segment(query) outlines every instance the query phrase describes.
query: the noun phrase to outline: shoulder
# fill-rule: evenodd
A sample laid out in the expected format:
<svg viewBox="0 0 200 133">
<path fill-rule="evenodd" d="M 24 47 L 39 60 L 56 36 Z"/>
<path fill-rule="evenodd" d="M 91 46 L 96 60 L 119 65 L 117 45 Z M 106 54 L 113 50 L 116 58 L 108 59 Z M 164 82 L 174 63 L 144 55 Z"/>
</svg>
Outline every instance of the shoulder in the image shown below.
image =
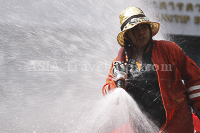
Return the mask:
<svg viewBox="0 0 200 133">
<path fill-rule="evenodd" d="M 167 46 L 172 46 L 177 45 L 177 44 L 171 41 L 161 40 L 153 40 L 154 44 L 159 45 L 166 46 L 169 47 Z"/>
<path fill-rule="evenodd" d="M 161 48 L 165 49 L 166 50 L 172 51 L 173 50 L 181 50 L 181 49 L 176 43 L 171 41 L 161 40 L 157 41 L 159 40 L 155 40 L 153 41 L 155 46 Z"/>
</svg>

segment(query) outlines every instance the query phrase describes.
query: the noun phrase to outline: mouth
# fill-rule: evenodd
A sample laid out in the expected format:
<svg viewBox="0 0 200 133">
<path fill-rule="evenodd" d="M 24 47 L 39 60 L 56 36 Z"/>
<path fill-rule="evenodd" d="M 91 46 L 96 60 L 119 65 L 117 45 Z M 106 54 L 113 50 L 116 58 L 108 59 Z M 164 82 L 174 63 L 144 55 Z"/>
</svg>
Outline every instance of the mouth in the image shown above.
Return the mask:
<svg viewBox="0 0 200 133">
<path fill-rule="evenodd" d="M 147 38 L 144 37 L 141 37 L 137 40 L 142 41 L 143 41 Z"/>
</svg>

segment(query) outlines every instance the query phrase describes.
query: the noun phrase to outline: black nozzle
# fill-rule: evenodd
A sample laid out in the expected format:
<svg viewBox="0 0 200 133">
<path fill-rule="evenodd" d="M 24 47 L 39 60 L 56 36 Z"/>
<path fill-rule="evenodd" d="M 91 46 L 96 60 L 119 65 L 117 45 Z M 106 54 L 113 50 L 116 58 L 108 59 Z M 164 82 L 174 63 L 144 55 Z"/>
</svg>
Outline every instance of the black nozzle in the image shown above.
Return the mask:
<svg viewBox="0 0 200 133">
<path fill-rule="evenodd" d="M 121 79 L 120 79 L 116 81 L 116 86 L 120 88 L 123 88 L 124 90 L 125 86 L 125 81 Z"/>
</svg>

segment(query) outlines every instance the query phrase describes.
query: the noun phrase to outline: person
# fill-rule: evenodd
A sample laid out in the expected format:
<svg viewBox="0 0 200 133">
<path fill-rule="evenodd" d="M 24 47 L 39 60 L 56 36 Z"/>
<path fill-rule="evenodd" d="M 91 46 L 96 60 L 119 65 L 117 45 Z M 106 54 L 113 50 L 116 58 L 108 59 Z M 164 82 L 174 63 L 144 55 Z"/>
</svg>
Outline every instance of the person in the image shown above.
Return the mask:
<svg viewBox="0 0 200 133">
<path fill-rule="evenodd" d="M 102 89 L 102 92 L 105 96 L 109 91 L 119 87 L 124 88 L 138 104 L 143 112 L 160 128 L 160 132 L 169 133 L 193 133 L 194 129 L 192 117 L 192 109 L 198 117 L 200 113 L 200 69 L 183 51 L 178 45 L 173 42 L 162 40 L 154 40 L 151 38 L 158 33 L 161 23 L 149 21 L 149 20 L 141 9 L 137 7 L 129 7 L 120 13 L 120 19 L 121 31 L 116 38 L 121 47 L 117 56 L 113 61 L 105 84 Z"/>
</svg>

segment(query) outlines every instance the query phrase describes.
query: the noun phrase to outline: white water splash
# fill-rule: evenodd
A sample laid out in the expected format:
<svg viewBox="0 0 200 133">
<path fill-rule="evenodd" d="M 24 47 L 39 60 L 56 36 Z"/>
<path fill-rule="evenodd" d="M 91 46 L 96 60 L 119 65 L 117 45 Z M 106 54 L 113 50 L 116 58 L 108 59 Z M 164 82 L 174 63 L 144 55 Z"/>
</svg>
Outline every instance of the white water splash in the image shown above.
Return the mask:
<svg viewBox="0 0 200 133">
<path fill-rule="evenodd" d="M 108 133 L 119 127 L 129 123 L 129 118 L 132 118 L 133 122 L 132 125 L 131 123 L 133 133 L 135 132 L 144 133 L 155 133 L 159 131 L 157 127 L 141 112 L 137 104 L 127 92 L 121 88 L 117 88 L 112 92 L 106 96 L 98 102 L 96 104 L 91 110 L 92 111 L 86 112 L 89 114 L 82 115 L 84 116 L 79 119 L 78 118 L 77 126 L 75 126 L 72 132 L 74 133 L 78 133 L 82 132 L 87 133 Z M 120 131 L 125 131 L 128 129 L 124 129 L 128 127 L 124 127 L 120 128 Z"/>
<path fill-rule="evenodd" d="M 154 11 L 149 11 L 146 0 L 75 0 L 19 0 L 17 1 L 1 1 L 0 4 L 0 42 L 1 46 L 0 53 L 0 77 L 1 81 L 0 86 L 0 121 L 0 126 L 1 132 L 18 132 L 57 133 L 67 133 L 71 131 L 73 126 L 77 124 L 77 120 L 88 125 L 86 119 L 93 130 L 96 131 L 112 130 L 128 122 L 128 113 L 124 108 L 128 105 L 113 105 L 111 101 L 113 95 L 113 102 L 116 97 L 115 92 L 101 101 L 102 96 L 101 92 L 101 88 L 105 81 L 112 60 L 115 58 L 120 47 L 117 43 L 116 36 L 120 32 L 119 15 L 121 11 L 129 6 L 137 6 L 142 8 L 147 16 L 153 15 Z M 92 128 L 97 120 L 102 122 L 97 129 Z M 91 114 L 91 107 L 93 107 L 94 112 L 106 115 Z M 85 112 L 88 112 L 88 117 L 85 116 Z M 83 130 L 86 130 L 84 126 Z M 93 117 L 93 119 L 88 118 Z"/>
</svg>

